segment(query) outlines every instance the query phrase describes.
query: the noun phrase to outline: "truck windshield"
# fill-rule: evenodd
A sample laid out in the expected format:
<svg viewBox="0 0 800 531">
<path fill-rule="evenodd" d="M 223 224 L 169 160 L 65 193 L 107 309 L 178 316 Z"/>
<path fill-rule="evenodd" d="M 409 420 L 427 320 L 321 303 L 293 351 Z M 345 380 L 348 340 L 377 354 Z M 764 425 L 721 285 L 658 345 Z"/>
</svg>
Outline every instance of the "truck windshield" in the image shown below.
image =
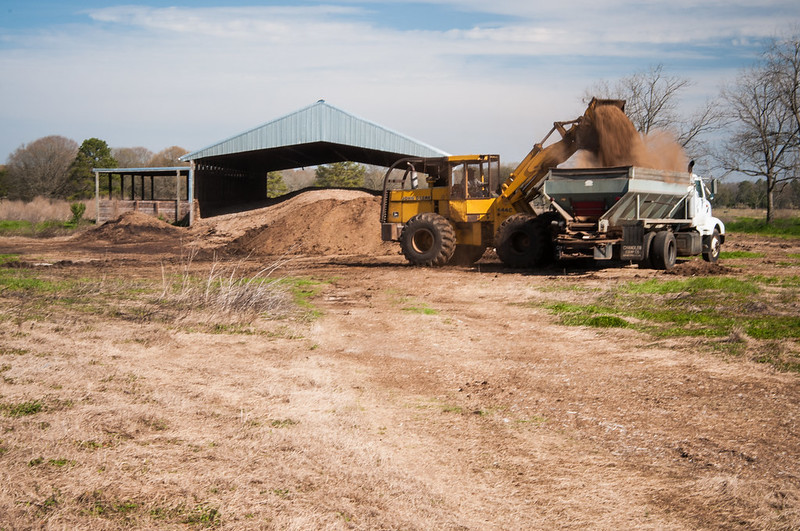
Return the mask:
<svg viewBox="0 0 800 531">
<path fill-rule="evenodd" d="M 706 197 L 705 188 L 703 183 L 702 180 L 696 180 L 695 183 L 696 190 L 699 197 L 704 198 Z"/>
</svg>

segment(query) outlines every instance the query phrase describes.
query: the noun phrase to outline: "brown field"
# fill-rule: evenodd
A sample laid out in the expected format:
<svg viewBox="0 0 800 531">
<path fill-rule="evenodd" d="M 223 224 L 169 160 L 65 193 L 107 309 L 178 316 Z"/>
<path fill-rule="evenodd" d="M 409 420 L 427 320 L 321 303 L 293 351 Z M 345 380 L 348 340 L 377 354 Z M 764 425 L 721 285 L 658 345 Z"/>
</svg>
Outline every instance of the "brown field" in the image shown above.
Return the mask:
<svg viewBox="0 0 800 531">
<path fill-rule="evenodd" d="M 799 314 L 800 241 L 730 235 L 722 250 L 750 252 L 711 268 L 699 260 L 681 261 L 672 275 L 625 265 L 560 264 L 539 272 L 506 270 L 489 252 L 475 267 L 416 268 L 406 265 L 397 247 L 380 242 L 376 199 L 360 192 L 306 193 L 262 211 L 203 220 L 190 230 L 132 215 L 70 237 L 46 239 L 0 238 L 0 254 L 11 254 L 0 273 L 0 529 L 220 528 L 225 529 L 800 529 L 800 350 L 796 333 L 787 338 L 751 337 L 743 324 L 720 336 L 664 335 L 638 328 L 569 327 L 548 304 L 606 302 L 624 286 L 708 277 L 762 285 L 757 295 L 728 301 L 743 316 L 756 314 L 793 321 Z M 695 325 L 711 305 L 687 292 L 652 295 L 653 306 L 686 300 Z M 251 284 L 238 293 L 238 278 L 273 278 L 264 300 Z M 225 304 L 208 294 L 227 287 Z"/>
</svg>

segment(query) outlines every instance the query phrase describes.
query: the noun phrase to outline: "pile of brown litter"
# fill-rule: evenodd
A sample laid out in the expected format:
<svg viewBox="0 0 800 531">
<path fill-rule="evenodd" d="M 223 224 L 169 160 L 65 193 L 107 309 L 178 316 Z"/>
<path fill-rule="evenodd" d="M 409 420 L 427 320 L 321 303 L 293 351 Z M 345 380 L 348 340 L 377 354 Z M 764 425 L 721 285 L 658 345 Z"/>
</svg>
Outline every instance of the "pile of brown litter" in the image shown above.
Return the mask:
<svg viewBox="0 0 800 531">
<path fill-rule="evenodd" d="M 716 263 L 707 262 L 701 259 L 695 259 L 678 263 L 670 270 L 665 273 L 681 276 L 704 276 L 728 274 L 734 271 L 730 268 Z"/>
<path fill-rule="evenodd" d="M 380 220 L 380 198 L 359 190 L 322 189 L 305 191 L 264 208 L 198 220 L 191 229 L 179 228 L 140 212 L 128 212 L 98 227 L 90 229 L 77 236 L 84 244 L 100 240 L 117 244 L 176 241 L 182 238 L 191 245 L 207 251 L 220 251 L 227 254 L 248 255 L 382 255 L 397 253 L 397 249 L 392 244 L 381 241 Z"/>
<path fill-rule="evenodd" d="M 232 217 L 220 221 L 220 226 L 228 233 L 237 232 L 236 223 L 250 225 L 245 232 L 223 247 L 226 252 L 233 254 L 271 255 L 385 255 L 396 251 L 393 246 L 381 240 L 379 215 L 380 209 L 380 198 L 358 190 L 310 190 L 278 204 L 250 213 L 239 215 L 239 219 Z"/>
<path fill-rule="evenodd" d="M 87 230 L 74 237 L 84 242 L 96 240 L 103 240 L 115 243 L 130 243 L 177 238 L 186 234 L 186 230 L 175 226 L 151 216 L 139 212 L 131 211 L 123 214 L 114 220 L 110 220 L 99 226 Z"/>
</svg>

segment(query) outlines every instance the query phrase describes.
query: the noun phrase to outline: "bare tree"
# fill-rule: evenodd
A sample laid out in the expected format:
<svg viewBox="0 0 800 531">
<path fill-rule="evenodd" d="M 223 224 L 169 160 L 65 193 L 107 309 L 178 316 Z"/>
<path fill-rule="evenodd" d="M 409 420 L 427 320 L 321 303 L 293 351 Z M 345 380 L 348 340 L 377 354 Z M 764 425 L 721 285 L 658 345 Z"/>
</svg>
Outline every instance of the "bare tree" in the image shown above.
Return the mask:
<svg viewBox="0 0 800 531">
<path fill-rule="evenodd" d="M 700 108 L 691 114 L 679 113 L 680 93 L 692 85 L 691 80 L 681 77 L 667 74 L 662 63 L 618 80 L 613 86 L 604 80 L 596 84 L 586 93 L 586 99 L 593 97 L 620 99 L 626 100 L 626 113 L 639 132 L 646 135 L 656 130 L 670 131 L 680 145 L 694 158 L 700 158 L 709 155 L 710 151 L 703 139 L 705 135 L 722 128 L 722 114 L 714 101 L 708 101 Z"/>
<path fill-rule="evenodd" d="M 383 190 L 384 178 L 387 168 L 373 165 L 367 165 L 364 177 L 364 187 L 373 190 Z"/>
<path fill-rule="evenodd" d="M 721 158 L 722 165 L 729 172 L 737 172 L 753 177 L 765 179 L 767 203 L 767 223 L 771 223 L 774 217 L 775 193 L 784 185 L 797 177 L 800 145 L 800 120 L 798 116 L 798 83 L 800 68 L 800 37 L 796 35 L 787 39 L 774 41 L 765 55 L 764 60 L 743 72 L 732 86 L 723 89 L 722 95 L 729 106 L 730 117 L 735 125 L 734 134 L 727 143 Z"/>
<path fill-rule="evenodd" d="M 30 200 L 37 196 L 52 197 L 64 197 L 68 191 L 70 168 L 77 154 L 79 146 L 75 141 L 62 136 L 54 135 L 40 138 L 26 145 L 22 145 L 8 157 L 6 168 L 9 191 L 9 197 L 15 199 Z"/>
<path fill-rule="evenodd" d="M 153 152 L 144 147 L 133 147 L 131 148 L 112 148 L 112 155 L 117 161 L 120 168 L 128 168 L 145 167 L 147 164 L 154 156 Z"/>
<path fill-rule="evenodd" d="M 186 166 L 189 164 L 179 160 L 180 157 L 188 153 L 187 149 L 177 146 L 171 146 L 155 154 L 148 162 L 147 166 L 152 167 L 163 167 Z"/>
<path fill-rule="evenodd" d="M 774 39 L 766 55 L 766 67 L 769 74 L 777 86 L 777 91 L 782 103 L 789 111 L 794 119 L 795 133 L 795 141 L 800 143 L 800 32 L 796 32 L 792 37 L 782 40 Z"/>
</svg>

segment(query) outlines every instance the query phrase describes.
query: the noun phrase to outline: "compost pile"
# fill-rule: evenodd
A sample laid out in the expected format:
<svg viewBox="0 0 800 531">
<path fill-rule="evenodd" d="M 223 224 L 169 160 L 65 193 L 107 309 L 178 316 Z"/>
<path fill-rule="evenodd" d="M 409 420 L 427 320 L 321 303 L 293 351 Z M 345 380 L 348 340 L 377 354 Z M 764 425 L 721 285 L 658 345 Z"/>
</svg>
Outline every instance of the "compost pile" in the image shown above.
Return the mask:
<svg viewBox="0 0 800 531">
<path fill-rule="evenodd" d="M 87 243 L 94 240 L 103 240 L 118 244 L 127 243 L 148 242 L 156 240 L 175 239 L 185 234 L 185 230 L 143 213 L 133 211 L 125 213 L 113 220 L 109 220 L 98 227 L 92 228 L 75 237 Z"/>
<path fill-rule="evenodd" d="M 380 198 L 358 190 L 310 190 L 278 204 L 251 212 L 227 216 L 217 220 L 216 225 L 207 230 L 214 235 L 230 235 L 233 241 L 222 245 L 222 250 L 228 254 L 247 255 L 385 255 L 393 252 L 392 246 L 381 240 L 379 216 L 380 208 Z M 207 223 L 216 222 L 212 217 Z"/>
</svg>

